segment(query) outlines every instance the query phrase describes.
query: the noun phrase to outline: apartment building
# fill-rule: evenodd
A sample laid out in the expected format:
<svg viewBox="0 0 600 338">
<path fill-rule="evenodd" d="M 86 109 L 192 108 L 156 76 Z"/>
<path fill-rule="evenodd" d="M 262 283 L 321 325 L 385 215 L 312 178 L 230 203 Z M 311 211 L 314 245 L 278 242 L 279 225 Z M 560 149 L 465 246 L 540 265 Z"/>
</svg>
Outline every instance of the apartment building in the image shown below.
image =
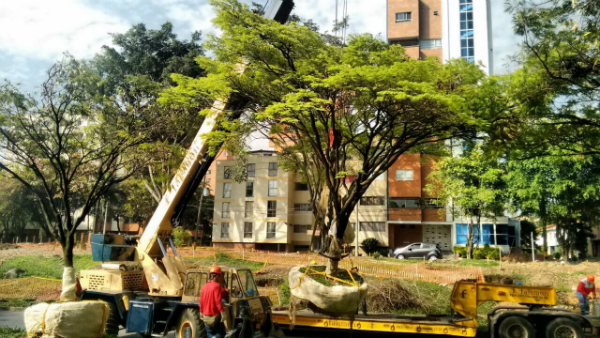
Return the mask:
<svg viewBox="0 0 600 338">
<path fill-rule="evenodd" d="M 481 62 L 484 71 L 488 74 L 493 73 L 490 0 L 387 0 L 387 32 L 388 42 L 392 44 L 400 44 L 405 47 L 407 55 L 415 59 L 423 59 L 433 55 L 443 62 L 452 59 L 463 58 L 471 62 Z"/>
</svg>

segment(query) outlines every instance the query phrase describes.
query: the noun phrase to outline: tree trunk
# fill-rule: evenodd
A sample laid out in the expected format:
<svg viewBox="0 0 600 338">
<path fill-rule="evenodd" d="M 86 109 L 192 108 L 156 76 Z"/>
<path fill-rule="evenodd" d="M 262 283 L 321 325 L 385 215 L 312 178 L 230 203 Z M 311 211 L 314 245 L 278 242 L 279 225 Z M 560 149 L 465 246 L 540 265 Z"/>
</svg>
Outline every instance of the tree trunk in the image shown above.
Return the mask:
<svg viewBox="0 0 600 338">
<path fill-rule="evenodd" d="M 467 244 L 466 242 L 467 248 L 467 259 L 472 259 L 473 255 L 473 246 L 474 232 L 474 228 L 473 224 L 472 217 L 470 217 L 468 225 Z"/>
<path fill-rule="evenodd" d="M 62 282 L 62 289 L 60 297 L 60 301 L 76 301 L 77 299 L 76 291 L 77 289 L 75 276 L 75 272 L 73 259 L 74 257 L 73 252 L 75 236 L 75 231 L 71 232 L 68 232 L 67 238 L 62 240 L 61 243 L 63 247 L 63 266 L 64 266 Z"/>
</svg>

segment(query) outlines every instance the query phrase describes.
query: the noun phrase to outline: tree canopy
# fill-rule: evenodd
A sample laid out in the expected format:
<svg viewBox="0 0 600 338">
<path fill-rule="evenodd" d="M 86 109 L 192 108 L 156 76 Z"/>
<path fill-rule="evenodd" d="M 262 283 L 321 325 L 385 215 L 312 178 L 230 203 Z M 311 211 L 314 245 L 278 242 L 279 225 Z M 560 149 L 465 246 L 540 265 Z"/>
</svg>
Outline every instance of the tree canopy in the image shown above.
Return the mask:
<svg viewBox="0 0 600 338">
<path fill-rule="evenodd" d="M 330 255 L 335 256 L 346 232 L 349 216 L 374 179 L 381 175 L 403 154 L 440 141 L 465 134 L 471 135 L 479 122 L 473 115 L 467 104 L 484 75 L 478 67 L 462 60 L 442 64 L 436 59 L 418 61 L 410 59 L 400 45 L 390 45 L 368 34 L 351 37 L 346 47 L 331 46 L 317 32 L 293 22 L 283 26 L 252 12 L 246 5 L 233 0 L 213 0 L 213 4 L 217 10 L 215 22 L 223 32 L 220 36 L 210 36 L 207 45 L 214 57 L 199 57 L 198 62 L 208 73 L 206 78 L 194 79 L 181 75 L 172 76 L 179 86 L 164 92 L 161 102 L 185 104 L 201 94 L 215 99 L 232 96 L 242 104 L 234 108 L 250 113 L 244 119 L 224 123 L 226 129 L 209 136 L 215 145 L 233 138 L 226 130 L 262 130 L 281 150 L 281 157 L 308 182 L 318 227 L 329 233 Z"/>
</svg>

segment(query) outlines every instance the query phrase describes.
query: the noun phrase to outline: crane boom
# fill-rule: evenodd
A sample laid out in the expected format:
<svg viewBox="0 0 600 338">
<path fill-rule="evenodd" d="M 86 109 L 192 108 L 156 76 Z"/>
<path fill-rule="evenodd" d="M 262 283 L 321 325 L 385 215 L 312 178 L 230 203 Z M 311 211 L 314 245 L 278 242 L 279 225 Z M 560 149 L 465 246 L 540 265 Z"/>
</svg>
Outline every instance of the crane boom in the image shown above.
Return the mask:
<svg viewBox="0 0 600 338">
<path fill-rule="evenodd" d="M 178 297 L 182 296 L 183 286 L 181 276 L 185 274 L 187 270 L 185 265 L 177 253 L 171 238 L 171 233 L 174 226 L 180 225 L 181 217 L 187 204 L 192 197 L 214 159 L 209 153 L 205 135 L 219 128 L 218 121 L 220 116 L 229 111 L 228 119 L 236 119 L 240 117 L 242 104 L 234 98 L 215 101 L 210 113 L 205 118 L 184 159 L 172 180 L 168 190 L 164 194 L 135 248 L 134 261 L 141 262 L 149 290 L 150 295 L 159 296 Z M 116 241 L 104 235 L 96 235 L 96 239 L 92 238 L 92 246 L 93 254 L 98 253 L 99 260 L 130 260 L 131 256 L 131 247 L 124 246 L 123 240 Z M 271 19 L 283 24 L 287 21 L 294 6 L 294 0 L 270 0 L 262 13 L 266 18 Z M 167 245 L 172 248 L 173 255 L 167 255 Z M 240 73 L 245 69 L 245 65 L 240 65 Z"/>
</svg>

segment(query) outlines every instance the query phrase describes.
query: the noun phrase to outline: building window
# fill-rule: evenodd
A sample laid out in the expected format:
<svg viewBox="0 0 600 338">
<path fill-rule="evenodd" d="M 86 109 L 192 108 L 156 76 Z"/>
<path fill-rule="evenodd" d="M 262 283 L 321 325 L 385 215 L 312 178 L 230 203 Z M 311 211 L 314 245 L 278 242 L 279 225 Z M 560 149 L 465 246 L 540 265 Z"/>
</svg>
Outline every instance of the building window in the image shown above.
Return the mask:
<svg viewBox="0 0 600 338">
<path fill-rule="evenodd" d="M 246 200 L 245 205 L 244 217 L 252 217 L 253 215 L 253 201 L 247 201 Z"/>
<path fill-rule="evenodd" d="M 253 193 L 254 189 L 253 190 L 254 184 L 255 183 L 251 181 L 247 181 L 246 184 L 246 197 L 253 197 Z"/>
<path fill-rule="evenodd" d="M 244 238 L 247 239 L 252 239 L 253 235 L 253 226 L 252 222 L 245 222 L 244 225 Z"/>
<path fill-rule="evenodd" d="M 220 238 L 225 239 L 229 239 L 229 223 L 225 222 L 221 223 L 221 229 Z"/>
<path fill-rule="evenodd" d="M 386 226 L 385 222 L 360 222 L 360 231 L 375 232 L 385 232 L 386 230 Z"/>
<path fill-rule="evenodd" d="M 255 177 L 255 164 L 248 164 L 247 167 L 247 177 Z"/>
<path fill-rule="evenodd" d="M 493 224 L 482 224 L 481 234 L 479 243 L 482 245 L 488 244 L 489 245 L 494 245 L 495 243 L 494 239 Z"/>
<path fill-rule="evenodd" d="M 461 245 L 465 245 L 467 244 L 468 232 L 468 224 L 463 224 L 457 223 L 455 229 L 456 227 L 456 244 Z M 479 238 L 479 233 L 478 228 L 476 224 L 473 225 L 474 228 L 473 231 L 473 241 L 474 245 L 477 241 L 478 236 Z"/>
<path fill-rule="evenodd" d="M 404 209 L 402 208 L 416 209 L 420 208 L 419 201 L 418 199 L 414 198 L 390 198 L 389 201 L 389 208 L 396 209 Z"/>
<path fill-rule="evenodd" d="M 440 39 L 426 39 L 424 40 L 420 40 L 419 44 L 420 48 L 421 49 L 425 50 L 426 49 L 437 49 L 442 48 L 442 40 Z"/>
<path fill-rule="evenodd" d="M 511 225 L 501 224 L 496 224 L 496 240 L 498 245 L 508 245 L 512 247 L 517 247 L 516 238 L 516 232 L 515 227 Z"/>
<path fill-rule="evenodd" d="M 380 206 L 384 205 L 385 200 L 384 196 L 363 196 L 360 200 L 360 205 L 363 206 Z"/>
<path fill-rule="evenodd" d="M 298 191 L 308 191 L 308 185 L 304 183 L 296 182 L 295 185 L 295 190 Z"/>
<path fill-rule="evenodd" d="M 269 165 L 269 169 L 268 176 L 277 176 L 278 166 L 279 165 L 275 162 L 270 162 Z"/>
<path fill-rule="evenodd" d="M 277 181 L 275 180 L 269 180 L 268 183 L 268 196 L 274 197 L 277 196 L 278 191 L 277 186 Z"/>
<path fill-rule="evenodd" d="M 402 12 L 400 13 L 396 13 L 396 22 L 408 22 L 412 20 L 412 13 L 410 12 Z"/>
<path fill-rule="evenodd" d="M 413 181 L 414 179 L 414 170 L 410 169 L 400 169 L 396 170 L 396 180 L 399 181 Z"/>
<path fill-rule="evenodd" d="M 227 166 L 225 166 L 224 169 L 224 174 L 223 178 L 226 179 L 231 179 L 231 167 Z"/>
<path fill-rule="evenodd" d="M 277 201 L 268 201 L 267 208 L 267 217 L 273 218 L 271 217 L 276 217 Z"/>
<path fill-rule="evenodd" d="M 309 203 L 298 203 L 294 204 L 294 211 L 299 212 L 308 212 L 312 211 L 312 205 Z"/>
<path fill-rule="evenodd" d="M 461 50 L 461 57 L 469 62 L 475 62 L 474 48 L 475 50 L 474 39 L 474 32 L 473 28 L 474 23 L 473 18 L 473 0 L 460 0 L 460 28 Z"/>
<path fill-rule="evenodd" d="M 275 238 L 276 236 L 276 223 L 274 222 L 267 222 L 267 229 L 266 238 L 268 239 Z"/>
<path fill-rule="evenodd" d="M 210 175 L 211 174 L 211 170 L 207 170 L 206 175 Z"/>
<path fill-rule="evenodd" d="M 294 225 L 294 233 L 307 233 L 310 229 L 311 231 L 311 225 Z"/>
<path fill-rule="evenodd" d="M 443 204 L 439 204 L 439 199 L 435 198 L 428 198 L 423 200 L 425 209 L 437 209 L 444 208 L 444 206 Z"/>
<path fill-rule="evenodd" d="M 222 205 L 222 211 L 221 218 L 225 218 L 226 219 L 230 218 L 230 203 L 228 202 L 223 202 Z"/>
<path fill-rule="evenodd" d="M 223 186 L 223 198 L 231 198 L 231 195 L 232 183 L 224 183 Z"/>
</svg>

